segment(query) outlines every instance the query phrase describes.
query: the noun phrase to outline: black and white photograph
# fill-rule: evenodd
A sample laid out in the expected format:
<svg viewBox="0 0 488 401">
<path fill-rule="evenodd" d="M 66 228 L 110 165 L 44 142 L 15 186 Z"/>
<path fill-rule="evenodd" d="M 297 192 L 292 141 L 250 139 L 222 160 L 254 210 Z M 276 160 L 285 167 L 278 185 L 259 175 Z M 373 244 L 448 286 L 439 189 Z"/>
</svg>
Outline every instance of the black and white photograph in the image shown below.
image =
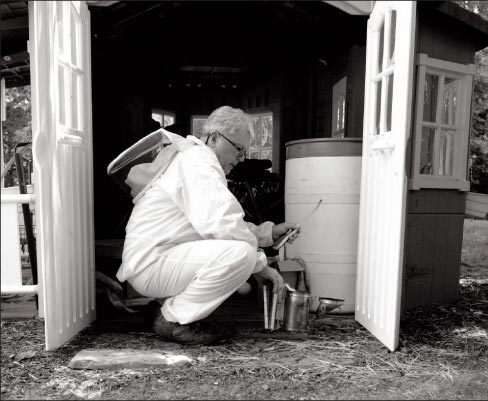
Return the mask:
<svg viewBox="0 0 488 401">
<path fill-rule="evenodd" d="M 357 1 L 291 0 L 38 1 L 0 0 L 1 228 L 1 380 L 1 400 L 150 400 L 353 400 L 486 400 L 488 392 L 488 1 Z"/>
</svg>

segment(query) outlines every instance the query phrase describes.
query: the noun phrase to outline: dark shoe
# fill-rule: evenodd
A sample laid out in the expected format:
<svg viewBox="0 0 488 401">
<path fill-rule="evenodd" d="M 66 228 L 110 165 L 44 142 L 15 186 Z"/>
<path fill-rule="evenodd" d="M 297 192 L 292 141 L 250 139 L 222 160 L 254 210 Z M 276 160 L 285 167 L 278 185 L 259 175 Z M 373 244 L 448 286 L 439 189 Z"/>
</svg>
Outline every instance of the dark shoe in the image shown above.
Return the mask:
<svg viewBox="0 0 488 401">
<path fill-rule="evenodd" d="M 224 337 L 231 337 L 235 336 L 238 332 L 237 328 L 237 324 L 233 321 L 218 321 L 214 319 L 208 320 L 210 319 L 205 319 L 199 322 L 204 329 L 205 330 L 215 334 L 220 335 Z"/>
<path fill-rule="evenodd" d="M 225 338 L 221 335 L 215 334 L 202 330 L 198 322 L 184 325 L 174 322 L 167 321 L 163 316 L 159 309 L 154 320 L 153 329 L 155 333 L 168 340 L 177 342 L 183 344 L 199 344 L 212 345 Z"/>
</svg>

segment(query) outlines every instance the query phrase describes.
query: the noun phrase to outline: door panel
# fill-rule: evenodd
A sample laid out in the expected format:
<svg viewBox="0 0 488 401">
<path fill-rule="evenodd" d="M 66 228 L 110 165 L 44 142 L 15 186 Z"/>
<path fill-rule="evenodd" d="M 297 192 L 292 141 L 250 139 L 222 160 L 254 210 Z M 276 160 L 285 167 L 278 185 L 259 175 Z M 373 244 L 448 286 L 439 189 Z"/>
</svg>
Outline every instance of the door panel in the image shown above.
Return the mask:
<svg viewBox="0 0 488 401">
<path fill-rule="evenodd" d="M 395 350 L 398 345 L 403 257 L 403 249 L 407 179 L 405 165 L 407 139 L 410 131 L 410 121 L 414 62 L 415 2 L 409 1 L 376 2 L 368 23 L 365 92 L 362 169 L 359 225 L 358 268 L 355 318 L 391 350 Z"/>
<path fill-rule="evenodd" d="M 95 288 L 92 155 L 90 49 L 90 21 L 88 8 L 84 2 L 75 1 L 59 2 L 29 2 L 29 12 L 31 39 L 33 122 L 33 150 L 36 182 L 35 187 L 39 198 L 37 215 L 39 259 L 46 331 L 46 349 L 53 349 L 63 344 L 95 319 Z"/>
</svg>

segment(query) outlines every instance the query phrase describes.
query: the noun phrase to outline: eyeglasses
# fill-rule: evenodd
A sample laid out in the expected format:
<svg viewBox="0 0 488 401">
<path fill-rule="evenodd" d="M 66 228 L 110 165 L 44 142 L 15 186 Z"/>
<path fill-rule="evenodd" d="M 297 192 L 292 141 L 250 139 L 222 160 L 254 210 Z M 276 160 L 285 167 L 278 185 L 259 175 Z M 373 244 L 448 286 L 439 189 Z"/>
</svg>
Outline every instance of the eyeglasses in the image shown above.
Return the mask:
<svg viewBox="0 0 488 401">
<path fill-rule="evenodd" d="M 237 159 L 242 161 L 243 160 L 247 157 L 247 152 L 246 148 L 241 145 L 238 145 L 229 139 L 224 135 L 217 131 L 213 132 L 216 133 L 228 141 L 238 152 Z M 207 139 L 207 143 L 210 136 L 211 135 L 208 135 Z"/>
</svg>

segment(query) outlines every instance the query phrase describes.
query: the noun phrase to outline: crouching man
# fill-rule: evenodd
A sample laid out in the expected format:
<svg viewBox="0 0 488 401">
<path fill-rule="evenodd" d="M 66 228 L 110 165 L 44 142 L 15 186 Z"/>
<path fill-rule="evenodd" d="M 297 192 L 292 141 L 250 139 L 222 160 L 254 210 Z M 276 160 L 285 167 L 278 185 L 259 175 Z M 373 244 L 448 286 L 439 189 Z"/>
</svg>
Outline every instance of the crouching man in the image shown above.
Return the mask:
<svg viewBox="0 0 488 401">
<path fill-rule="evenodd" d="M 157 334 L 168 340 L 189 344 L 199 343 L 211 345 L 222 338 L 218 334 L 203 330 L 197 322 L 210 314 L 254 274 L 258 281 L 272 283 L 274 292 L 282 290 L 283 280 L 276 270 L 267 266 L 266 255 L 257 247 L 267 247 L 291 228 L 295 228 L 295 224 L 266 222 L 258 226 L 243 221 L 244 212 L 240 204 L 227 187 L 226 175 L 241 161 L 245 159 L 249 147 L 252 127 L 250 119 L 242 110 L 224 106 L 214 111 L 209 117 L 204 128 L 205 143 L 193 136 L 173 138 L 184 145 L 161 175 L 155 178 L 150 186 L 136 202 L 126 228 L 126 235 L 121 266 L 116 277 L 122 282 L 127 280 L 141 295 L 166 299 L 156 315 L 153 327 Z M 288 242 L 293 242 L 297 235 L 293 235 Z"/>
</svg>

